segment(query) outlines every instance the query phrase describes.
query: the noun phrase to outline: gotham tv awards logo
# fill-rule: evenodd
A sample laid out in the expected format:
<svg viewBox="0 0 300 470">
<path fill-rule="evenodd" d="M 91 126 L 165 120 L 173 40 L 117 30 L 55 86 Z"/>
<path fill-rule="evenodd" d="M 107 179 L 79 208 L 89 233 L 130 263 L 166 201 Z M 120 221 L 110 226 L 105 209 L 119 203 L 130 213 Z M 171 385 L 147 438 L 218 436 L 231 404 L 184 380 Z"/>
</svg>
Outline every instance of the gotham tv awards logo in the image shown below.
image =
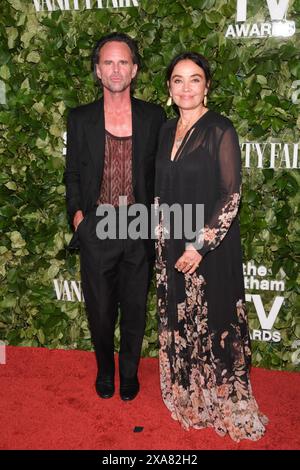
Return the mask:
<svg viewBox="0 0 300 470">
<path fill-rule="evenodd" d="M 236 23 L 228 26 L 225 35 L 228 38 L 255 38 L 276 37 L 287 38 L 293 36 L 295 33 L 295 22 L 287 19 L 286 17 L 289 6 L 289 0 L 262 0 L 261 4 L 267 3 L 268 10 L 271 21 L 263 21 L 251 23 L 252 22 L 247 22 L 248 8 L 248 0 L 237 0 L 237 4 Z M 260 2 L 256 2 L 257 6 Z"/>
<path fill-rule="evenodd" d="M 243 264 L 244 280 L 246 294 L 245 299 L 247 303 L 252 303 L 258 319 L 260 328 L 250 329 L 250 339 L 265 342 L 272 342 L 276 343 L 281 341 L 281 333 L 274 328 L 285 299 L 283 294 L 285 290 L 285 274 L 281 268 L 280 273 L 280 279 L 270 279 L 272 273 L 270 269 L 263 265 L 258 266 L 252 261 Z M 266 298 L 268 298 L 269 312 L 265 306 Z M 263 293 L 264 301 L 263 301 L 261 293 Z M 273 295 L 276 293 L 283 295 Z"/>
</svg>

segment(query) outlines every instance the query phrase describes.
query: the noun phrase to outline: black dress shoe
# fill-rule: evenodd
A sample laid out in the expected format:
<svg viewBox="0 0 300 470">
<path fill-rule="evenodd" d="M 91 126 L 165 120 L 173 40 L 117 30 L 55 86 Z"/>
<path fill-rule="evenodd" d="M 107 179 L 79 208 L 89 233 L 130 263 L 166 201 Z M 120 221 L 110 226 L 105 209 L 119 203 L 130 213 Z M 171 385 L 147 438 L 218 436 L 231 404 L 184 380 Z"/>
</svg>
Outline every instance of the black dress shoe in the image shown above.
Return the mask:
<svg viewBox="0 0 300 470">
<path fill-rule="evenodd" d="M 136 397 L 139 392 L 139 383 L 137 379 L 121 379 L 120 386 L 120 396 L 123 401 L 128 401 L 132 400 Z"/>
<path fill-rule="evenodd" d="M 100 377 L 98 376 L 96 380 L 96 385 L 95 383 L 97 393 L 101 398 L 105 399 L 110 398 L 114 395 L 115 389 L 114 382 L 114 378 L 108 376 L 104 377 Z"/>
</svg>

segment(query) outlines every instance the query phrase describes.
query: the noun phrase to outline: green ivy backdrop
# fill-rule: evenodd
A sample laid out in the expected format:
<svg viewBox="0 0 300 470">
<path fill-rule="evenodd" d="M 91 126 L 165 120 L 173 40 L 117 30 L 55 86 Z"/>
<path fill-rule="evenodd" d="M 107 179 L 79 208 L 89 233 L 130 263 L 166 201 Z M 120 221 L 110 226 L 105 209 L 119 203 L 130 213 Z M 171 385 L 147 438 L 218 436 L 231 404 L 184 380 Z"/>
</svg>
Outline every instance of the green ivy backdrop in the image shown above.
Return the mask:
<svg viewBox="0 0 300 470">
<path fill-rule="evenodd" d="M 0 108 L 1 142 L 0 267 L 1 284 L 0 321 L 1 339 L 13 345 L 90 349 L 91 343 L 83 303 L 57 300 L 53 284 L 53 279 L 80 280 L 78 256 L 67 252 L 66 246 L 71 237 L 66 218 L 65 203 L 63 139 L 68 108 L 95 100 L 99 92 L 94 84 L 90 68 L 90 54 L 95 41 L 103 34 L 116 30 L 126 32 L 138 40 L 143 61 L 143 69 L 139 76 L 136 94 L 140 98 L 164 104 L 167 98 L 164 77 L 166 66 L 174 55 L 185 49 L 194 49 L 207 56 L 212 66 L 214 84 L 209 106 L 232 119 L 242 141 L 299 143 L 299 104 L 291 102 L 292 83 L 300 79 L 299 35 L 284 39 L 225 39 L 226 26 L 235 22 L 236 1 L 206 0 L 139 0 L 139 8 L 72 11 L 36 12 L 31 0 L 2 0 L 0 22 L 0 74 L 2 97 Z M 241 223 L 244 258 L 272 268 L 271 278 L 275 279 L 281 267 L 285 273 L 285 301 L 274 326 L 281 334 L 281 343 L 253 341 L 253 363 L 265 367 L 297 370 L 300 362 L 300 310 L 298 268 L 300 239 L 299 234 L 299 173 L 296 169 L 244 169 Z M 154 285 L 149 296 L 149 312 L 142 354 L 154 357 L 157 353 L 156 315 Z M 267 17 L 266 1 L 248 1 L 248 21 Z M 290 1 L 288 13 L 299 29 L 300 0 Z M 259 322 L 253 306 L 249 303 L 250 327 L 260 329 Z M 271 310 L 275 293 L 266 292 L 263 299 L 266 312 Z"/>
</svg>

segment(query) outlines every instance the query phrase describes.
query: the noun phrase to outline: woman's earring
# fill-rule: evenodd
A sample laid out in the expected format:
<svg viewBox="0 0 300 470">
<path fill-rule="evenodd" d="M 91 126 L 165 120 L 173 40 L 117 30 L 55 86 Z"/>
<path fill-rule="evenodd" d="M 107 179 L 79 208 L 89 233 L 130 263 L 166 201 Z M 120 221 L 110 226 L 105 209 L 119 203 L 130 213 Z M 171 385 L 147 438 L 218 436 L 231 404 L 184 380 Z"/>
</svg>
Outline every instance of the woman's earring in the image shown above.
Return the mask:
<svg viewBox="0 0 300 470">
<path fill-rule="evenodd" d="M 206 108 L 207 106 L 207 100 L 208 102 L 207 98 L 207 94 L 205 94 L 204 97 L 203 103 Z"/>
<path fill-rule="evenodd" d="M 166 104 L 168 107 L 172 105 L 173 102 L 171 94 L 168 99 Z"/>
</svg>

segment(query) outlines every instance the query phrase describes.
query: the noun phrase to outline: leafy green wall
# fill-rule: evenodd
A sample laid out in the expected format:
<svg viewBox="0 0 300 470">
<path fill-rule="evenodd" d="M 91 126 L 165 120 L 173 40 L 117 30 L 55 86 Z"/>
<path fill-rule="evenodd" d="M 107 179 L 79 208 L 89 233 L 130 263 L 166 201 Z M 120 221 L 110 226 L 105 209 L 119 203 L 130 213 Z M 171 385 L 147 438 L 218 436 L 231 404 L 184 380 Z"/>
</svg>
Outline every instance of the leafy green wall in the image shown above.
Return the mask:
<svg viewBox="0 0 300 470">
<path fill-rule="evenodd" d="M 209 100 L 209 107 L 230 117 L 236 126 L 241 142 L 268 142 L 299 143 L 299 104 L 292 101 L 293 82 L 300 80 L 299 33 L 288 39 L 225 39 L 227 25 L 235 23 L 236 2 L 216 0 L 140 0 L 139 8 L 74 11 L 36 12 L 31 0 L 2 0 L 0 22 L 1 49 L 0 54 L 0 117 L 1 141 L 0 232 L 1 280 L 0 323 L 1 339 L 16 345 L 91 349 L 91 344 L 83 303 L 57 300 L 53 284 L 53 279 L 80 280 L 78 256 L 66 252 L 66 246 L 71 237 L 67 224 L 65 206 L 63 139 L 68 108 L 94 100 L 98 95 L 90 69 L 90 52 L 96 40 L 103 34 L 116 30 L 126 32 L 138 40 L 143 60 L 143 69 L 139 76 L 136 96 L 165 105 L 167 97 L 164 75 L 167 64 L 176 53 L 186 49 L 193 49 L 206 55 L 211 62 L 213 73 L 213 91 Z M 241 223 L 244 258 L 272 268 L 271 278 L 275 279 L 281 267 L 285 273 L 285 300 L 274 326 L 281 334 L 281 342 L 253 341 L 254 364 L 272 368 L 298 369 L 300 361 L 299 275 L 297 263 L 299 259 L 299 169 L 262 169 L 254 167 L 244 169 Z M 155 357 L 157 349 L 155 295 L 152 285 L 143 354 Z M 266 1 L 251 1 L 248 7 L 248 21 L 268 17 Z M 300 0 L 290 1 L 288 15 L 299 28 Z M 261 293 L 266 313 L 270 311 L 274 298 L 274 292 Z M 249 302 L 250 328 L 261 328 L 253 305 Z"/>
</svg>

